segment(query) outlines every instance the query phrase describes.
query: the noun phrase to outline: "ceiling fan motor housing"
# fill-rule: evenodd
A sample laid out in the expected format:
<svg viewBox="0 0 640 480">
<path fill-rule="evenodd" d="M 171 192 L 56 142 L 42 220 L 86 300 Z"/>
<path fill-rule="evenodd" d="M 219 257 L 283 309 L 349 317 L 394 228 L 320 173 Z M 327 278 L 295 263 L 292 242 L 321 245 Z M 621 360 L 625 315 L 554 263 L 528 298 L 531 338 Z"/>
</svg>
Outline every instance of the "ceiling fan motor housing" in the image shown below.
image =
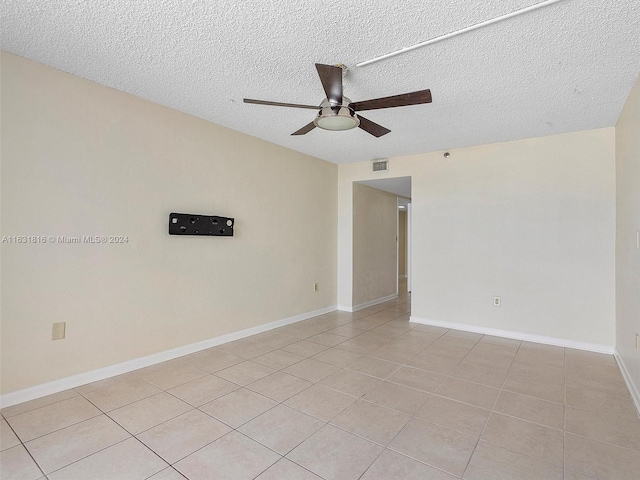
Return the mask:
<svg viewBox="0 0 640 480">
<path fill-rule="evenodd" d="M 333 103 L 326 99 L 321 103 L 319 112 L 313 123 L 318 127 L 327 130 L 337 131 L 348 130 L 360 126 L 360 121 L 355 112 L 349 105 L 352 101 L 346 97 L 343 97 L 342 104 Z"/>
</svg>

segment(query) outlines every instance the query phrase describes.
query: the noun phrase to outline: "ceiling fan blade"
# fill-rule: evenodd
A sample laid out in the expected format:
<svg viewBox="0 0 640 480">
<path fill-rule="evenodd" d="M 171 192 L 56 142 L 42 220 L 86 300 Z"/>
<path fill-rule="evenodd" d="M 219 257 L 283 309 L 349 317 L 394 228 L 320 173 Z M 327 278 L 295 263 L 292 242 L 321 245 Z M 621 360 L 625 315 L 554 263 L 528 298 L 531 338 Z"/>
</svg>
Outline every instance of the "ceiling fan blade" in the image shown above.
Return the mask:
<svg viewBox="0 0 640 480">
<path fill-rule="evenodd" d="M 317 106 L 305 105 L 298 104 L 294 104 L 277 102 L 266 101 L 251 99 L 244 98 L 243 101 L 244 103 L 264 105 L 274 106 L 278 106 L 296 108 L 312 109 L 317 110 L 321 107 Z"/>
<path fill-rule="evenodd" d="M 329 65 L 315 64 L 328 100 L 332 103 L 342 104 L 343 100 L 343 94 L 342 75 L 343 71 L 341 67 Z"/>
<path fill-rule="evenodd" d="M 429 89 L 404 94 L 396 95 L 382 98 L 374 99 L 358 102 L 354 102 L 349 105 L 354 111 L 359 111 L 379 109 L 413 105 L 431 103 L 432 99 L 431 93 Z"/>
<path fill-rule="evenodd" d="M 386 134 L 391 132 L 390 130 L 359 115 L 358 116 L 360 122 L 359 127 L 368 133 L 378 138 Z"/>
<path fill-rule="evenodd" d="M 311 122 L 295 132 L 291 134 L 292 136 L 303 135 L 307 133 L 315 128 L 315 126 L 314 122 Z"/>
</svg>

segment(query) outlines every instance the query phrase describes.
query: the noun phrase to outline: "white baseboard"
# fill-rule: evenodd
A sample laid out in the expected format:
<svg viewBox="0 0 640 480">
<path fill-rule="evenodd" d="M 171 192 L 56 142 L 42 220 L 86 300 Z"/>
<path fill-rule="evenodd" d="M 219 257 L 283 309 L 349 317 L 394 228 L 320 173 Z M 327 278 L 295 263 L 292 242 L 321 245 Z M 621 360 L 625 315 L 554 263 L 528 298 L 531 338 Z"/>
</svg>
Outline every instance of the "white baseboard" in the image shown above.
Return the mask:
<svg viewBox="0 0 640 480">
<path fill-rule="evenodd" d="M 620 353 L 616 347 L 615 349 L 614 356 L 618 364 L 624 379 L 630 392 L 633 401 L 636 407 L 637 411 L 640 417 L 640 393 L 638 389 L 640 385 L 635 385 L 631 376 L 628 370 Z"/>
<path fill-rule="evenodd" d="M 353 306 L 351 311 L 354 312 L 361 310 L 365 308 L 380 304 L 390 300 L 396 299 L 399 295 L 396 293 L 391 295 L 373 300 L 357 305 Z"/>
<path fill-rule="evenodd" d="M 102 368 L 53 381 L 6 394 L 0 395 L 0 407 L 6 407 L 45 396 L 107 378 L 173 359 L 236 340 L 298 322 L 336 310 L 336 305 L 294 316 L 220 336 L 199 342 L 165 351 Z"/>
<path fill-rule="evenodd" d="M 425 325 L 435 326 L 501 337 L 563 347 L 608 354 L 614 354 L 614 347 L 612 346 L 591 343 L 544 336 L 512 331 L 491 328 L 473 325 L 427 319 L 411 316 L 409 322 Z"/>
</svg>

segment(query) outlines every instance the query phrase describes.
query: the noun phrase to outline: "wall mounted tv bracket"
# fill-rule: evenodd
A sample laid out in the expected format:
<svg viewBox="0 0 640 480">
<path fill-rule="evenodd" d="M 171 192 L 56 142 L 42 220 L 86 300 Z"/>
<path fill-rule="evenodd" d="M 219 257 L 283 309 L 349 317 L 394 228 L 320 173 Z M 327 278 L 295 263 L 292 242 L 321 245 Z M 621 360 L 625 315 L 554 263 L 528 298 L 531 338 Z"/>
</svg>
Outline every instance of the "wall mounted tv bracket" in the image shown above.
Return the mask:
<svg viewBox="0 0 640 480">
<path fill-rule="evenodd" d="M 234 218 L 193 214 L 171 213 L 169 219 L 169 235 L 193 235 L 216 236 L 234 236 Z"/>
</svg>

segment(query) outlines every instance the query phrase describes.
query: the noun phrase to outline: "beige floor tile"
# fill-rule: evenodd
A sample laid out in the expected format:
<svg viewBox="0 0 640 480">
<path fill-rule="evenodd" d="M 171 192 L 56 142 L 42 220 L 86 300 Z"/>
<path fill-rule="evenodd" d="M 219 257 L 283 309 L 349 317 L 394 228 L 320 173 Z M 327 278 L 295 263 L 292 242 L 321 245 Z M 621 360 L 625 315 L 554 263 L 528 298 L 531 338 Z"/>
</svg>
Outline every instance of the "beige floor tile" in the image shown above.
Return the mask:
<svg viewBox="0 0 640 480">
<path fill-rule="evenodd" d="M 370 353 L 378 349 L 382 344 L 369 341 L 361 338 L 362 335 L 353 338 L 340 344 L 335 347 L 336 348 L 358 354 L 365 355 Z"/>
<path fill-rule="evenodd" d="M 451 357 L 439 355 L 428 352 L 425 350 L 406 363 L 410 366 L 445 375 L 448 375 L 455 369 L 462 359 L 464 355 L 460 357 Z"/>
<path fill-rule="evenodd" d="M 399 411 L 409 415 L 414 415 L 421 407 L 427 399 L 427 393 L 401 385 L 383 381 L 374 388 L 361 397 L 365 400 Z"/>
<path fill-rule="evenodd" d="M 261 394 L 278 402 L 282 402 L 311 386 L 312 383 L 301 378 L 282 372 L 277 372 L 270 375 L 248 385 L 246 388 Z"/>
<path fill-rule="evenodd" d="M 473 349 L 478 342 L 475 340 L 462 338 L 456 336 L 445 334 L 435 341 L 435 342 L 427 348 L 434 351 L 440 351 L 442 350 L 450 352 L 460 353 L 462 352 L 467 353 Z"/>
<path fill-rule="evenodd" d="M 239 388 L 237 385 L 214 375 L 208 375 L 170 389 L 168 392 L 193 406 L 197 407 L 214 400 L 231 392 Z"/>
<path fill-rule="evenodd" d="M 131 374 L 118 379 L 118 381 L 110 382 L 106 382 L 97 388 L 83 394 L 87 399 L 103 411 L 107 412 L 150 396 L 162 392 L 159 388 L 149 383 L 137 376 Z"/>
<path fill-rule="evenodd" d="M 230 353 L 241 357 L 248 360 L 267 353 L 276 349 L 276 347 L 267 344 L 263 344 L 248 342 L 246 342 L 238 348 L 230 350 Z"/>
<path fill-rule="evenodd" d="M 317 354 L 312 357 L 314 359 L 337 366 L 342 368 L 351 363 L 362 357 L 362 355 L 355 353 L 333 348 L 331 348 Z"/>
<path fill-rule="evenodd" d="M 488 335 L 485 335 L 480 339 L 479 344 L 483 344 L 485 343 L 494 345 L 505 346 L 513 348 L 517 351 L 520 346 L 522 342 L 519 340 L 500 337 Z"/>
<path fill-rule="evenodd" d="M 564 480 L 593 480 L 594 477 L 589 477 L 573 471 L 565 469 L 564 472 Z"/>
<path fill-rule="evenodd" d="M 418 343 L 424 348 L 430 345 L 439 338 L 441 334 L 425 332 L 426 331 L 418 330 L 417 327 L 402 334 L 399 339 L 409 340 L 413 342 Z"/>
<path fill-rule="evenodd" d="M 236 428 L 277 405 L 277 402 L 249 390 L 242 388 L 215 400 L 200 407 L 201 410 L 225 423 L 233 428 Z"/>
<path fill-rule="evenodd" d="M 192 364 L 196 367 L 210 373 L 214 373 L 245 361 L 243 358 L 221 350 L 217 347 L 216 347 L 199 352 L 184 357 L 186 361 Z"/>
<path fill-rule="evenodd" d="M 170 464 L 174 463 L 230 432 L 231 428 L 221 422 L 198 410 L 193 410 L 157 426 L 138 435 L 138 439 Z"/>
<path fill-rule="evenodd" d="M 18 445 L 0 452 L 1 475 L 3 480 L 37 480 L 43 478 L 43 474 L 24 447 L 23 445 Z"/>
<path fill-rule="evenodd" d="M 566 431 L 588 437 L 596 440 L 626 448 L 635 450 L 640 452 L 640 419 L 638 416 L 632 417 L 617 417 L 571 407 L 566 407 Z"/>
<path fill-rule="evenodd" d="M 284 402 L 287 405 L 326 422 L 330 420 L 347 408 L 352 403 L 357 399 L 355 397 L 321 385 L 314 385 Z"/>
<path fill-rule="evenodd" d="M 78 391 L 71 389 L 49 395 L 8 407 L 2 408 L 0 411 L 5 418 L 7 418 L 33 410 L 78 396 Z"/>
<path fill-rule="evenodd" d="M 449 429 L 414 418 L 409 422 L 390 444 L 389 448 L 457 476 L 461 476 L 475 447 L 477 439 Z"/>
<path fill-rule="evenodd" d="M 536 397 L 545 400 L 558 403 L 564 403 L 565 388 L 563 384 L 547 383 L 535 383 L 526 379 L 518 378 L 514 378 L 508 375 L 502 388 L 505 390 L 513 392 Z"/>
<path fill-rule="evenodd" d="M 502 391 L 495 406 L 494 411 L 516 417 L 556 429 L 564 429 L 564 405 L 532 397 L 506 391 Z"/>
<path fill-rule="evenodd" d="M 386 379 L 387 381 L 400 384 L 428 392 L 435 392 L 445 379 L 444 375 L 439 374 L 425 370 L 407 366 L 402 366 Z"/>
<path fill-rule="evenodd" d="M 167 390 L 177 386 L 204 376 L 208 373 L 202 370 L 180 358 L 172 360 L 140 369 L 133 372 L 140 377 L 164 390 Z"/>
<path fill-rule="evenodd" d="M 562 348 L 558 351 L 541 351 L 537 349 L 527 349 L 526 347 L 522 346 L 516 355 L 515 362 L 523 364 L 538 365 L 542 365 L 560 368 L 564 368 L 565 363 L 564 358 L 564 352 Z"/>
<path fill-rule="evenodd" d="M 429 394 L 426 401 L 416 415 L 420 419 L 475 437 L 479 437 L 487 421 L 491 412 L 487 410 L 451 399 Z"/>
<path fill-rule="evenodd" d="M 397 341 L 391 342 L 375 350 L 371 351 L 368 355 L 371 357 L 377 358 L 395 363 L 404 364 L 409 361 L 419 353 L 424 350 L 424 346 L 410 342 L 404 342 L 404 345 L 400 344 L 399 338 Z"/>
<path fill-rule="evenodd" d="M 445 379 L 435 392 L 436 394 L 486 409 L 493 409 L 495 403 L 501 390 L 496 388 L 450 377 Z"/>
<path fill-rule="evenodd" d="M 162 392 L 160 393 L 109 412 L 109 416 L 130 433 L 136 435 L 144 431 L 170 419 L 178 416 L 192 409 L 192 406 L 167 393 Z"/>
<path fill-rule="evenodd" d="M 500 414 L 492 413 L 481 438 L 488 442 L 559 466 L 563 467 L 563 436 L 562 431 L 553 429 L 512 417 Z"/>
<path fill-rule="evenodd" d="M 247 361 L 217 372 L 216 375 L 224 379 L 239 385 L 243 386 L 265 377 L 275 372 L 275 370 L 251 361 Z"/>
<path fill-rule="evenodd" d="M 564 385 L 565 381 L 565 374 L 564 367 L 537 364 L 523 363 L 515 360 L 509 372 L 509 377 L 515 380 L 519 380 L 539 384 L 551 384 Z"/>
<path fill-rule="evenodd" d="M 452 371 L 451 375 L 457 378 L 478 383 L 489 386 L 500 388 L 503 384 L 508 372 L 508 369 L 497 369 L 474 364 L 467 364 L 461 363 Z"/>
<path fill-rule="evenodd" d="M 449 329 L 447 328 L 435 326 L 427 325 L 416 325 L 415 329 L 413 330 L 439 335 L 439 336 L 443 335 L 449 331 Z"/>
<path fill-rule="evenodd" d="M 637 479 L 640 468 L 640 456 L 638 452 L 607 444 L 581 436 L 565 433 L 565 468 L 599 479 L 633 480 Z"/>
<path fill-rule="evenodd" d="M 281 350 L 275 350 L 254 358 L 252 361 L 277 370 L 280 370 L 304 360 L 305 357 Z"/>
<path fill-rule="evenodd" d="M 518 346 L 521 341 L 506 339 L 501 339 L 508 343 L 497 343 L 484 340 L 486 336 L 484 336 L 474 347 L 471 353 L 478 353 L 489 354 L 502 357 L 507 358 L 513 361 L 518 353 Z M 509 343 L 514 341 L 516 345 Z M 499 337 L 492 337 L 495 339 L 499 339 Z"/>
<path fill-rule="evenodd" d="M 11 417 L 7 420 L 23 443 L 55 431 L 99 415 L 101 414 L 100 410 L 82 397 L 78 396 L 33 410 Z"/>
<path fill-rule="evenodd" d="M 271 331 L 272 332 L 264 332 L 269 335 L 262 338 L 258 339 L 260 343 L 276 349 L 281 348 L 287 345 L 298 342 L 299 340 L 298 338 L 286 335 Z"/>
<path fill-rule="evenodd" d="M 21 443 L 17 436 L 8 424 L 5 419 L 0 419 L 0 450 L 4 451 L 5 450 L 13 447 Z"/>
<path fill-rule="evenodd" d="M 283 457 L 282 459 L 270 467 L 254 480 L 322 480 L 321 478 L 309 471 L 290 461 Z"/>
<path fill-rule="evenodd" d="M 38 463 L 45 473 L 50 473 L 94 453 L 124 440 L 131 436 L 106 415 L 102 415 L 52 433 L 29 442 L 25 445 L 31 454 Z"/>
<path fill-rule="evenodd" d="M 500 354 L 488 353 L 477 351 L 477 347 L 473 347 L 475 348 L 462 360 L 461 365 L 466 365 L 477 366 L 500 370 L 508 371 L 513 361 L 513 356 L 505 356 Z"/>
<path fill-rule="evenodd" d="M 228 434 L 176 463 L 174 467 L 191 480 L 211 480 L 214 471 L 216 480 L 251 480 L 271 466 L 281 458 L 278 454 L 243 435 L 235 431 Z"/>
<path fill-rule="evenodd" d="M 327 425 L 306 440 L 287 455 L 289 459 L 327 480 L 355 480 L 359 478 L 380 454 L 384 448 L 333 426 Z"/>
<path fill-rule="evenodd" d="M 633 419 L 638 416 L 634 403 L 629 394 L 622 396 L 611 395 L 597 389 L 567 385 L 566 388 L 566 405 L 591 411 L 606 415 L 612 415 L 618 417 L 629 417 Z"/>
<path fill-rule="evenodd" d="M 308 341 L 316 343 L 330 347 L 333 347 L 349 339 L 349 337 L 340 336 L 332 333 L 321 333 L 307 338 Z"/>
<path fill-rule="evenodd" d="M 310 358 L 309 358 L 286 368 L 282 371 L 313 383 L 318 382 L 337 371 L 338 367 Z"/>
<path fill-rule="evenodd" d="M 584 387 L 601 391 L 609 395 L 620 396 L 624 396 L 628 394 L 628 389 L 617 368 L 616 369 L 616 377 L 600 377 L 589 375 L 580 375 L 567 373 L 566 380 L 567 386 L 573 386 Z"/>
<path fill-rule="evenodd" d="M 144 480 L 169 466 L 156 455 L 134 438 L 130 438 L 65 467 L 49 475 L 50 480 L 84 480 L 92 478 L 138 480 Z"/>
<path fill-rule="evenodd" d="M 442 471 L 398 453 L 387 449 L 376 460 L 361 478 L 361 480 L 389 480 L 393 479 L 402 480 L 453 480 L 457 478 Z"/>
<path fill-rule="evenodd" d="M 279 453 L 285 455 L 323 426 L 324 422 L 281 404 L 257 417 L 240 427 L 238 431 Z"/>
<path fill-rule="evenodd" d="M 319 384 L 324 385 L 356 397 L 360 397 L 375 387 L 380 383 L 380 379 L 362 374 L 349 370 L 342 369 L 322 380 Z"/>
<path fill-rule="evenodd" d="M 330 348 L 328 346 L 304 340 L 298 342 L 288 345 L 282 348 L 282 350 L 299 355 L 305 357 L 310 357 Z"/>
<path fill-rule="evenodd" d="M 345 368 L 361 373 L 383 379 L 387 377 L 400 368 L 401 364 L 394 363 L 380 359 L 367 356 L 365 356 L 346 366 Z"/>
<path fill-rule="evenodd" d="M 444 336 L 459 338 L 474 341 L 474 343 L 480 340 L 484 336 L 481 334 L 459 330 L 451 329 Z"/>
<path fill-rule="evenodd" d="M 173 468 L 169 467 L 154 475 L 147 480 L 185 480 L 185 477 Z"/>
<path fill-rule="evenodd" d="M 387 335 L 397 338 L 407 331 L 411 327 L 407 327 L 403 325 L 394 325 L 389 322 L 379 326 L 371 330 L 371 332 L 376 333 Z"/>
<path fill-rule="evenodd" d="M 563 470 L 559 467 L 516 452 L 480 441 L 472 457 L 468 467 L 463 477 L 466 480 L 563 480 Z"/>
<path fill-rule="evenodd" d="M 357 435 L 384 446 L 388 445 L 409 420 L 409 416 L 399 412 L 385 408 L 369 402 L 358 400 L 337 416 L 330 423 Z"/>
<path fill-rule="evenodd" d="M 365 332 L 365 330 L 356 328 L 350 324 L 346 324 L 327 331 L 327 333 L 331 333 L 349 338 L 355 337 Z"/>
</svg>

